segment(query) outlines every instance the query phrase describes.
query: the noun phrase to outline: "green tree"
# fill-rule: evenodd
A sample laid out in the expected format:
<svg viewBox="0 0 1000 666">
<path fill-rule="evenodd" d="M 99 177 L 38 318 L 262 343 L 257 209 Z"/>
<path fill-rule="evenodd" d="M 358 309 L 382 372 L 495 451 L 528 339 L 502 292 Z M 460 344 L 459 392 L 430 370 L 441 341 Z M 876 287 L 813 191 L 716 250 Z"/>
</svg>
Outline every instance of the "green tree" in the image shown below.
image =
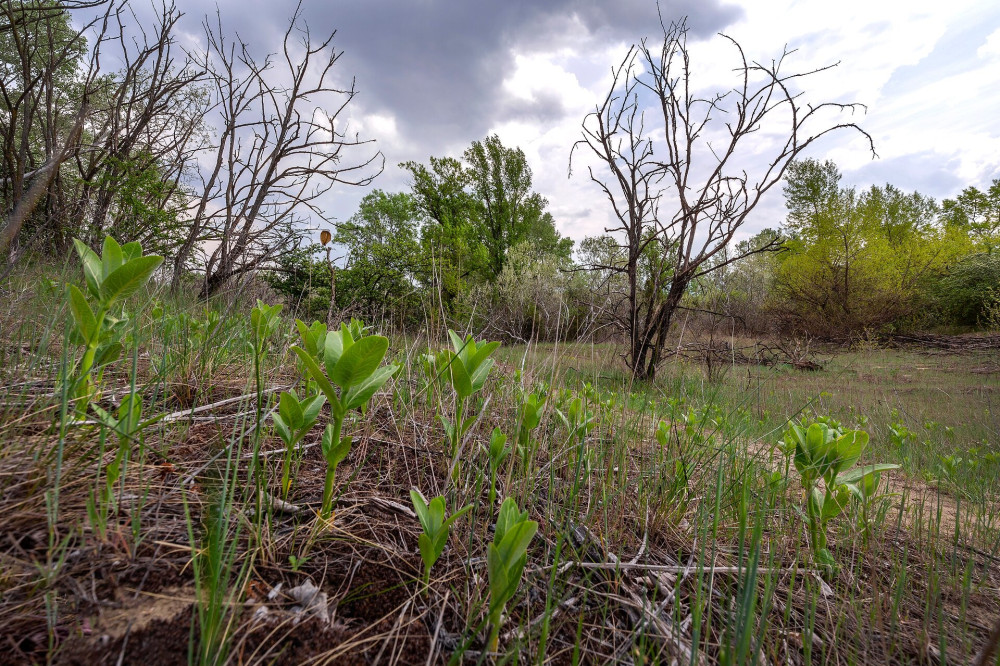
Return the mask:
<svg viewBox="0 0 1000 666">
<path fill-rule="evenodd" d="M 891 185 L 874 186 L 862 192 L 839 186 L 841 175 L 834 162 L 810 160 L 792 163 L 786 175 L 785 193 L 790 237 L 780 258 L 775 280 L 782 311 L 793 326 L 821 336 L 840 337 L 867 328 L 878 328 L 912 316 L 920 300 L 922 283 L 928 276 L 942 269 L 958 252 L 958 247 L 941 227 L 935 224 L 939 209 L 932 199 L 916 192 L 906 193 Z"/>
<path fill-rule="evenodd" d="M 478 210 L 478 221 L 483 231 L 482 238 L 488 252 L 490 277 L 497 278 L 503 270 L 509 249 L 521 242 L 530 241 L 546 251 L 568 258 L 572 248 L 572 240 L 560 238 L 551 215 L 544 210 L 548 202 L 540 195 L 532 191 L 532 172 L 522 149 L 504 147 L 498 136 L 493 133 L 482 142 L 476 141 L 464 152 L 472 195 Z"/>
<path fill-rule="evenodd" d="M 409 171 L 412 177 L 411 190 L 417 210 L 426 217 L 427 223 L 423 226 L 420 239 L 428 269 L 426 281 L 430 293 L 440 298 L 445 309 L 450 309 L 455 297 L 462 292 L 469 277 L 481 271 L 486 261 L 485 250 L 475 237 L 474 221 L 477 213 L 474 201 L 466 188 L 469 184 L 469 175 L 457 159 L 431 157 L 429 167 L 414 161 L 402 163 L 400 167 Z"/>
<path fill-rule="evenodd" d="M 387 193 L 381 190 L 376 190 L 363 197 L 356 214 L 348 222 L 338 225 L 334 241 L 346 248 L 345 269 L 338 274 L 337 297 L 338 305 L 344 308 L 351 306 L 358 308 L 368 317 L 389 312 L 411 317 L 417 313 L 419 280 L 426 272 L 418 236 L 420 215 L 414 196 L 407 193 Z"/>
<path fill-rule="evenodd" d="M 942 218 L 946 226 L 967 233 L 982 250 L 989 252 L 1000 245 L 1000 177 L 993 180 L 989 188 L 984 192 L 975 187 L 968 187 L 954 199 L 945 199 L 942 204 Z"/>
</svg>

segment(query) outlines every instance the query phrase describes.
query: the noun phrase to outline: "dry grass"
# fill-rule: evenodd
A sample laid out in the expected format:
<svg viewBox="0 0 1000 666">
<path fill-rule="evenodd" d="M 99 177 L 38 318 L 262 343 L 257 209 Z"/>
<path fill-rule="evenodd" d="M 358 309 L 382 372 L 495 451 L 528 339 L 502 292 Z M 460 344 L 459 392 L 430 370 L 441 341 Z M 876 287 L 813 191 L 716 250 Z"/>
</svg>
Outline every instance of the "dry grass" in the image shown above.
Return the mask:
<svg viewBox="0 0 1000 666">
<path fill-rule="evenodd" d="M 86 505 L 101 470 L 99 427 L 73 427 L 60 437 L 55 375 L 61 347 L 8 334 L 0 413 L 0 589 L 4 663 L 188 663 L 190 645 L 197 644 L 200 595 L 191 564 L 192 552 L 202 552 L 209 505 L 224 486 L 228 451 L 238 461 L 237 500 L 228 516 L 237 549 L 226 616 L 229 663 L 412 663 L 485 662 L 486 550 L 496 511 L 486 501 L 484 446 L 494 425 L 514 435 L 521 390 L 551 384 L 537 454 L 523 466 L 512 455 L 499 483 L 499 497 L 513 496 L 540 524 L 520 590 L 508 607 L 497 660 L 549 663 L 967 663 L 977 654 L 1000 615 L 1000 535 L 997 466 L 963 467 L 959 479 L 943 479 L 937 466 L 941 454 L 999 451 L 991 401 L 998 386 L 996 355 L 931 355 L 910 350 L 820 350 L 821 372 L 735 366 L 714 383 L 693 363 L 674 361 L 653 386 L 628 385 L 609 346 L 563 345 L 504 349 L 477 426 L 463 450 L 462 478 L 452 483 L 438 412 L 450 405 L 449 393 L 428 391 L 418 368 L 415 344 L 395 348 L 405 371 L 350 428 L 356 444 L 339 470 L 336 514 L 329 524 L 317 519 L 325 467 L 317 444 L 320 426 L 307 436 L 289 504 L 255 519 L 253 483 L 246 476 L 254 405 L 250 397 L 152 426 L 123 483 L 106 535 L 93 530 Z M 798 483 L 767 484 L 766 473 L 782 467 L 771 446 L 788 418 L 804 411 L 827 414 L 872 431 L 871 459 L 904 464 L 874 537 L 864 542 L 850 517 L 837 521 L 831 539 L 841 572 L 828 584 L 814 570 L 800 516 Z M 193 399 L 154 362 L 171 340 L 141 340 L 137 382 L 151 414 L 173 412 L 252 392 L 245 353 L 236 349 L 235 332 L 224 342 L 234 349 L 197 380 Z M 417 540 L 420 528 L 409 507 L 409 489 L 447 497 L 449 509 L 472 503 L 474 510 L 459 522 L 423 596 Z M 596 385 L 591 402 L 599 422 L 583 448 L 592 457 L 583 467 L 552 409 L 585 381 Z M 274 349 L 264 383 L 279 388 L 298 381 L 282 340 Z M 309 579 L 326 595 L 323 618 L 290 593 Z M 105 380 L 107 401 L 129 389 L 130 368 L 126 361 Z M 913 443 L 898 449 L 885 440 L 890 424 L 902 421 L 916 433 Z M 673 425 L 669 450 L 653 445 L 652 430 L 661 417 Z M 281 455 L 266 456 L 272 494 Z M 261 450 L 279 451 L 282 443 L 265 429 Z M 38 312 L 34 332 L 57 329 Z M 683 482 L 677 478 L 677 460 L 686 462 Z"/>
</svg>

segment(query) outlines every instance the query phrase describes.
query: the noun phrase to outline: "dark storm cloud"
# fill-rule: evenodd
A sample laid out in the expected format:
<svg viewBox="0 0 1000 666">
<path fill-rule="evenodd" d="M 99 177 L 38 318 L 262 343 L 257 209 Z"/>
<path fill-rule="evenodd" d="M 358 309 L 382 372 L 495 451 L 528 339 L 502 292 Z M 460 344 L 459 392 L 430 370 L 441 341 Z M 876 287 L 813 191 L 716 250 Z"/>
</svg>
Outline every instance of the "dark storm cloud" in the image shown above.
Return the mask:
<svg viewBox="0 0 1000 666">
<path fill-rule="evenodd" d="M 556 46 L 580 46 L 564 42 L 573 21 L 583 25 L 590 37 L 601 42 L 633 41 L 660 30 L 656 3 L 651 0 L 575 0 L 488 2 L 465 0 L 390 0 L 359 2 L 305 2 L 302 15 L 315 37 L 336 30 L 335 46 L 344 52 L 341 71 L 356 76 L 361 103 L 367 112 L 391 112 L 404 139 L 433 151 L 444 142 L 461 144 L 484 135 L 495 122 L 508 119 L 552 120 L 562 112 L 557 96 L 543 96 L 530 103 L 506 99 L 501 83 L 513 66 L 513 50 L 546 50 Z M 223 0 L 219 5 L 224 25 L 230 26 L 255 47 L 274 50 L 294 5 L 283 2 L 248 2 L 244 0 Z M 661 3 L 661 11 L 667 21 L 687 15 L 694 35 L 712 34 L 740 16 L 740 10 L 717 1 L 675 0 Z M 178 0 L 179 7 L 194 19 L 204 13 L 204 6 L 191 0 Z"/>
</svg>

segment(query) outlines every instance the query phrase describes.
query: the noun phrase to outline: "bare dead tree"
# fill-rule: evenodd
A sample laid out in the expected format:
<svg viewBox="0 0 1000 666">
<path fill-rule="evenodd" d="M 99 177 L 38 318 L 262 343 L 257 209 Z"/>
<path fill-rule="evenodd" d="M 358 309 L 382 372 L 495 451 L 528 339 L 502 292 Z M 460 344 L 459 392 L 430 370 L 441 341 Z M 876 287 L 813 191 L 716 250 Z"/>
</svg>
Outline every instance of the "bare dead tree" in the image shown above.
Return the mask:
<svg viewBox="0 0 1000 666">
<path fill-rule="evenodd" d="M 619 266 L 594 266 L 603 270 L 616 270 L 627 275 L 626 307 L 619 325 L 628 342 L 625 361 L 636 378 L 652 379 L 661 361 L 672 318 L 693 279 L 770 247 L 755 247 L 745 254 L 735 253 L 725 261 L 709 261 L 727 247 L 764 195 L 780 181 L 789 163 L 819 138 L 839 129 L 852 129 L 864 135 L 874 156 L 872 138 L 854 122 L 834 122 L 828 113 L 862 110 L 864 105 L 827 102 L 814 105 L 804 103 L 797 87 L 802 79 L 837 65 L 788 74 L 783 69 L 785 59 L 795 52 L 787 49 L 768 65 L 748 60 L 738 42 L 721 34 L 736 50 L 736 86 L 725 92 L 701 97 L 692 83 L 685 20 L 662 25 L 663 39 L 654 45 L 645 40 L 630 49 L 623 61 L 614 69 L 609 93 L 583 121 L 582 138 L 575 144 L 570 163 L 577 148 L 585 148 L 602 166 L 589 168 L 589 175 L 610 201 L 617 225 L 607 229 L 619 242 L 627 260 Z M 763 128 L 783 133 L 784 141 L 768 147 L 768 157 L 750 156 L 751 143 Z M 645 124 L 646 113 L 657 115 L 656 140 Z"/>
<path fill-rule="evenodd" d="M 173 289 L 178 288 L 182 275 L 196 253 L 203 253 L 204 276 L 200 296 L 208 297 L 233 280 L 276 260 L 282 252 L 292 249 L 307 217 L 326 220 L 319 200 L 337 184 L 366 185 L 385 167 L 381 153 L 359 154 L 359 149 L 371 142 L 349 135 L 344 112 L 357 93 L 353 80 L 348 88 L 338 88 L 334 82 L 334 67 L 342 54 L 331 46 L 335 33 L 314 45 L 297 9 L 285 34 L 281 57 L 256 58 L 242 40 L 226 41 L 218 14 L 214 24 L 204 24 L 208 47 L 203 57 L 218 104 L 220 120 L 213 166 L 205 170 L 199 196 L 193 202 L 188 235 L 174 262 Z"/>
<path fill-rule="evenodd" d="M 77 153 L 75 161 L 79 185 L 71 215 L 73 227 L 88 230 L 87 236 L 96 243 L 108 232 L 123 242 L 137 239 L 153 249 L 164 251 L 170 249 L 150 246 L 151 235 L 162 234 L 164 229 L 139 228 L 114 207 L 130 171 L 153 169 L 165 187 L 157 188 L 155 200 L 147 202 L 151 209 L 167 209 L 180 190 L 183 176 L 190 170 L 197 151 L 204 148 L 204 116 L 208 109 L 207 97 L 199 86 L 205 72 L 185 57 L 175 55 L 175 26 L 181 15 L 175 5 L 163 3 L 151 26 L 149 19 L 140 20 L 129 5 L 119 5 L 112 16 L 118 47 L 117 60 L 123 64 L 118 71 L 102 78 L 102 86 L 95 97 L 87 145 Z"/>
</svg>

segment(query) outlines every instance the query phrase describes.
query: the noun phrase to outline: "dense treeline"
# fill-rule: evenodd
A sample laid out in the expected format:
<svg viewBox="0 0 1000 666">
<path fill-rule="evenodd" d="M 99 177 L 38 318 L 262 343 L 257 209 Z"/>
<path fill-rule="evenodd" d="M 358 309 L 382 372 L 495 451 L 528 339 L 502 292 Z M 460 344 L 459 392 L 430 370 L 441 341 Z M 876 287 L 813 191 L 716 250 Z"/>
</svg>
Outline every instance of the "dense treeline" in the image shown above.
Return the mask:
<svg viewBox="0 0 1000 666">
<path fill-rule="evenodd" d="M 798 157 L 799 146 L 778 156 L 782 168 L 741 184 L 735 193 L 671 212 L 660 183 L 681 172 L 653 158 L 641 128 L 629 128 L 632 152 L 603 155 L 615 181 L 636 183 L 619 195 L 591 171 L 612 202 L 622 201 L 620 228 L 577 244 L 561 235 L 522 150 L 502 143 L 496 134 L 472 143 L 459 158 L 443 156 L 400 164 L 411 177 L 407 192 L 372 190 L 349 220 L 333 223 L 322 209 L 323 196 L 337 185 L 368 185 L 381 172 L 383 158 L 370 141 L 345 133 L 337 119 L 354 98 L 354 89 L 338 90 L 328 82 L 340 59 L 330 40 L 310 41 L 293 15 L 285 39 L 285 57 L 273 60 L 226 36 L 221 17 L 205 22 L 202 51 L 181 50 L 175 42 L 180 11 L 166 5 L 153 23 L 139 21 L 125 3 L 3 0 L 0 5 L 0 195 L 3 217 L 0 244 L 4 275 L 30 257 L 63 257 L 75 236 L 94 246 L 108 234 L 167 257 L 159 279 L 203 297 L 264 281 L 306 317 L 357 315 L 402 329 L 458 327 L 509 340 L 592 338 L 629 340 L 634 371 L 652 375 L 675 309 L 753 333 L 791 333 L 835 339 L 904 328 L 995 328 L 1000 322 L 1000 179 L 943 202 L 887 184 L 862 190 L 844 185 L 836 164 Z M 648 63 L 642 82 L 624 64 L 608 99 L 584 123 L 583 143 L 600 152 L 620 139 L 639 84 L 657 90 L 666 108 L 664 122 L 688 116 L 670 85 L 669 61 L 644 46 L 628 56 Z M 788 213 L 784 222 L 743 241 L 737 233 L 761 194 L 780 181 Z M 665 31 L 662 54 L 687 53 L 683 22 Z M 309 244 L 310 229 L 330 229 L 330 245 Z M 717 196 L 720 184 L 708 182 L 702 192 Z M 774 70 L 768 87 L 787 75 Z"/>
<path fill-rule="evenodd" d="M 721 316 L 749 334 L 793 333 L 835 339 L 887 331 L 920 328 L 991 329 L 1000 325 L 1000 178 L 984 192 L 972 186 L 941 204 L 917 192 L 908 193 L 890 184 L 859 190 L 841 185 L 841 174 L 834 162 L 809 159 L 791 163 L 783 187 L 788 217 L 779 229 L 767 229 L 712 258 L 720 267 L 692 283 L 681 307 L 712 319 Z M 626 263 L 618 241 L 607 235 L 583 239 L 571 261 L 569 240 L 559 238 L 548 214 L 529 213 L 544 224 L 509 224 L 506 235 L 493 237 L 481 216 L 487 204 L 476 197 L 472 174 L 457 160 L 431 158 L 431 166 L 407 164 L 415 178 L 411 192 L 387 193 L 377 190 L 365 197 L 353 219 L 337 227 L 335 239 L 344 249 L 345 262 L 336 277 L 336 307 L 414 327 L 442 313 L 511 340 L 608 335 L 617 311 L 624 308 L 625 278 L 615 267 Z M 315 317 L 325 313 L 330 303 L 331 275 L 326 261 L 308 249 L 287 259 L 269 281 Z M 509 239 L 494 263 L 488 246 L 502 238 Z M 645 282 L 654 272 L 648 268 L 640 273 Z M 650 252 L 645 265 L 656 260 Z"/>
</svg>

